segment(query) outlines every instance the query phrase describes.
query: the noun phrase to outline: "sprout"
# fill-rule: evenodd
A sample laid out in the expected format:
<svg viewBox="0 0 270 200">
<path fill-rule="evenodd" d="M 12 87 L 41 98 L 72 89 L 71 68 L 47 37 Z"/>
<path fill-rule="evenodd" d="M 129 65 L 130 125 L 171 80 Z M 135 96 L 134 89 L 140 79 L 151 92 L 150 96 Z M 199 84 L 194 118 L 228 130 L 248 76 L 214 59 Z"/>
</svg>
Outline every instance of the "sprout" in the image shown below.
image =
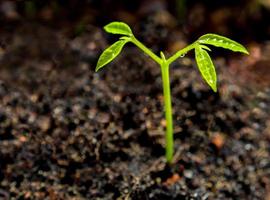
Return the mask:
<svg viewBox="0 0 270 200">
<path fill-rule="evenodd" d="M 215 34 L 206 34 L 202 36 L 196 41 L 188 46 L 182 49 L 177 52 L 172 56 L 170 58 L 166 59 L 163 53 L 164 52 L 160 52 L 160 57 L 155 54 L 149 49 L 136 39 L 132 32 L 131 28 L 126 24 L 122 22 L 112 22 L 104 27 L 105 31 L 109 33 L 123 35 L 119 40 L 110 46 L 101 54 L 97 63 L 96 70 L 97 71 L 102 68 L 116 58 L 123 48 L 126 43 L 131 42 L 139 48 L 146 54 L 153 59 L 156 63 L 160 65 L 162 77 L 163 85 L 164 102 L 166 123 L 166 159 L 168 163 L 172 163 L 174 149 L 173 126 L 172 108 L 171 101 L 170 81 L 169 74 L 169 70 L 170 64 L 190 51 L 194 49 L 195 51 L 195 58 L 201 75 L 205 81 L 210 87 L 214 92 L 217 92 L 217 78 L 215 68 L 210 56 L 207 51 L 212 51 L 207 45 L 211 45 L 224 48 L 236 52 L 240 52 L 245 54 L 249 54 L 245 47 L 238 43 L 228 38 Z"/>
</svg>

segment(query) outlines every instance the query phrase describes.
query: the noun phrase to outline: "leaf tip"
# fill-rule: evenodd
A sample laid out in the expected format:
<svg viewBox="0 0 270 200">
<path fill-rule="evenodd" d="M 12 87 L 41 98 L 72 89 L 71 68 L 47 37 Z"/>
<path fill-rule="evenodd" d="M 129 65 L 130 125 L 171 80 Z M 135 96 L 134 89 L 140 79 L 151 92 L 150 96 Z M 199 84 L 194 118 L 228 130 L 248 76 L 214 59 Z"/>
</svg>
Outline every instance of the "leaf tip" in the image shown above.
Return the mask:
<svg viewBox="0 0 270 200">
<path fill-rule="evenodd" d="M 108 26 L 109 24 L 105 25 L 103 28 L 107 33 L 108 31 Z"/>
<path fill-rule="evenodd" d="M 99 71 L 99 67 L 98 66 L 95 68 L 95 72 L 98 72 Z"/>
<path fill-rule="evenodd" d="M 217 92 L 217 86 L 212 87 L 212 89 L 216 94 Z"/>
<path fill-rule="evenodd" d="M 242 53 L 247 54 L 245 55 L 249 55 L 249 53 L 247 49 L 245 48 L 244 48 Z"/>
<path fill-rule="evenodd" d="M 103 28 L 106 32 L 111 33 L 110 30 L 110 24 L 108 24 L 103 27 Z"/>
<path fill-rule="evenodd" d="M 97 72 L 105 65 L 101 65 L 99 61 L 98 62 L 96 66 L 95 71 L 96 72 Z"/>
<path fill-rule="evenodd" d="M 217 81 L 211 82 L 207 81 L 209 82 L 207 82 L 211 89 L 216 93 L 217 91 Z"/>
</svg>

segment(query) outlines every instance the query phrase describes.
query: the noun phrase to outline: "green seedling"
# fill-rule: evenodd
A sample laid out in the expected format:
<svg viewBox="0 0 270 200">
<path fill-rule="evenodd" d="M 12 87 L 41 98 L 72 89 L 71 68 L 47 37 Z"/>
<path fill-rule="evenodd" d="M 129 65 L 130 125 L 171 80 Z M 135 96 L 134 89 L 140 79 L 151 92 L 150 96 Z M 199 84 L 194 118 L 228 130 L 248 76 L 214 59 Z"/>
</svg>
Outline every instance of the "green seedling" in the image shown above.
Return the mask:
<svg viewBox="0 0 270 200">
<path fill-rule="evenodd" d="M 97 63 L 96 70 L 97 71 L 103 67 L 117 57 L 126 43 L 130 42 L 135 45 L 151 58 L 158 64 L 160 65 L 163 84 L 164 101 L 165 105 L 166 129 L 166 159 L 168 163 L 171 163 L 173 158 L 174 143 L 173 134 L 173 122 L 172 113 L 170 84 L 169 71 L 170 64 L 180 57 L 182 57 L 190 51 L 195 49 L 195 57 L 197 65 L 202 77 L 205 81 L 211 88 L 215 92 L 217 92 L 217 78 L 215 68 L 212 61 L 210 55 L 209 57 L 208 51 L 211 51 L 208 45 L 225 48 L 235 52 L 240 52 L 245 54 L 249 54 L 245 47 L 238 43 L 228 38 L 215 34 L 206 34 L 202 36 L 197 40 L 191 44 L 175 53 L 175 54 L 168 58 L 166 58 L 163 52 L 160 52 L 160 56 L 158 56 L 152 52 L 152 51 L 139 41 L 135 37 L 130 27 L 126 24 L 122 22 L 112 22 L 105 26 L 104 28 L 106 32 L 114 34 L 122 35 L 119 40 L 110 46 L 101 54 Z"/>
</svg>

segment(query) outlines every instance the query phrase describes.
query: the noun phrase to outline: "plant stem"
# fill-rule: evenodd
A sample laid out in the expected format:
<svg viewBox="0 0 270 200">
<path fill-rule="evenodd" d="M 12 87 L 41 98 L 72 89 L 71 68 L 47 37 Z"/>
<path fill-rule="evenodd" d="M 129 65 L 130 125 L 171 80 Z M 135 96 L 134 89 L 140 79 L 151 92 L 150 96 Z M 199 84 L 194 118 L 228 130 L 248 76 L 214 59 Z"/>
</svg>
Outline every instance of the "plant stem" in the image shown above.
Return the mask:
<svg viewBox="0 0 270 200">
<path fill-rule="evenodd" d="M 177 52 L 172 56 L 168 59 L 167 60 L 162 52 L 160 53 L 162 57 L 159 57 L 153 53 L 150 49 L 145 46 L 133 36 L 129 40 L 136 45 L 138 47 L 145 53 L 148 55 L 161 66 L 161 70 L 163 86 L 164 103 L 166 123 L 166 134 L 165 138 L 166 142 L 166 159 L 168 163 L 172 163 L 174 151 L 174 147 L 173 128 L 172 105 L 171 100 L 170 82 L 169 71 L 169 65 L 182 55 L 186 54 L 186 53 L 196 47 L 196 43 L 194 43 Z"/>
<path fill-rule="evenodd" d="M 148 48 L 134 37 L 135 36 L 132 36 L 131 41 L 132 42 L 144 52 L 148 55 L 155 61 L 159 64 L 161 64 L 162 60 L 156 55 Z"/>
<path fill-rule="evenodd" d="M 161 65 L 162 78 L 163 84 L 164 101 L 165 107 L 166 127 L 166 137 L 165 135 L 166 141 L 166 158 L 168 163 L 171 163 L 173 158 L 174 144 L 173 131 L 173 127 L 172 112 L 171 97 L 169 71 L 169 66 L 168 62 L 167 62 L 164 57 L 162 64 Z"/>
<path fill-rule="evenodd" d="M 168 65 L 169 65 L 173 62 L 178 58 L 182 56 L 180 55 L 184 55 L 189 51 L 193 49 L 194 49 L 197 44 L 198 43 L 194 43 L 182 49 L 177 52 L 172 56 L 168 59 L 167 60 Z"/>
</svg>

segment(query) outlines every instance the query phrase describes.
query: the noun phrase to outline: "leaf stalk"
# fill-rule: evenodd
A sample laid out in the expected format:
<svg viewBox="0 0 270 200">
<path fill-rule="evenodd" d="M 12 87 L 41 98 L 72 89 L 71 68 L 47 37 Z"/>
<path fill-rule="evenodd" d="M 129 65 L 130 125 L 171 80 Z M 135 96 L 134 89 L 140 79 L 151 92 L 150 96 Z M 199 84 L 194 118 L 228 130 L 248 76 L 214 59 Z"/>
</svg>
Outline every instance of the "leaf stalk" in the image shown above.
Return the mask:
<svg viewBox="0 0 270 200">
<path fill-rule="evenodd" d="M 159 64 L 161 64 L 162 60 L 162 59 L 155 54 L 148 48 L 138 40 L 134 37 L 136 36 L 132 36 L 131 38 L 131 42 L 135 44 L 138 47 L 149 56 L 156 62 Z"/>
</svg>

